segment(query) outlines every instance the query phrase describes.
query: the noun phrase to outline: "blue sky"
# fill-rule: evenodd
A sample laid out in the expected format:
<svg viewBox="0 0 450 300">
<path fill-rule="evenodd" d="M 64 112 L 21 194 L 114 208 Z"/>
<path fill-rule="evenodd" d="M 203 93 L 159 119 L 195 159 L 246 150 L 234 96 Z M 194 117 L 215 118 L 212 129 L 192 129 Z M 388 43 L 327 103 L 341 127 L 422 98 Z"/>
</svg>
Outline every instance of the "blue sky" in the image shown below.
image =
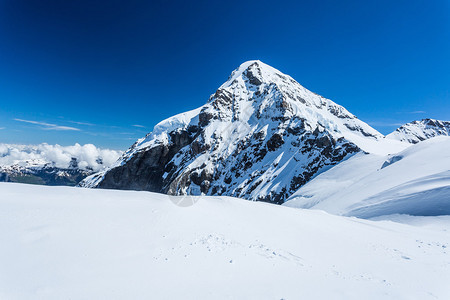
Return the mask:
<svg viewBox="0 0 450 300">
<path fill-rule="evenodd" d="M 0 143 L 58 143 L 62 145 L 92 143 L 102 147 L 125 149 L 160 121 L 172 115 L 201 106 L 237 66 L 246 60 L 259 59 L 293 77 L 307 88 L 337 102 L 384 134 L 391 132 L 400 124 L 425 117 L 450 120 L 450 0 L 421 1 L 179 1 L 26 1 L 0 0 L 0 129 Z"/>
</svg>

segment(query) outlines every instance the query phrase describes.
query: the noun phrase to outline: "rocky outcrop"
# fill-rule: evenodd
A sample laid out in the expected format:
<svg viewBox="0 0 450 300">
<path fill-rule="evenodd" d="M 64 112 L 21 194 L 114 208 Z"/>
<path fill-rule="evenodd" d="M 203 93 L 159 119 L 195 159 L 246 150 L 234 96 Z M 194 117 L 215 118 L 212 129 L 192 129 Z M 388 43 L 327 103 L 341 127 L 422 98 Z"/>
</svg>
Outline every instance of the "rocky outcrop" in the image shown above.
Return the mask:
<svg viewBox="0 0 450 300">
<path fill-rule="evenodd" d="M 177 130 L 169 133 L 169 143 L 160 143 L 151 147 L 145 148 L 138 151 L 124 164 L 115 167 L 108 171 L 98 185 L 99 188 L 125 189 L 136 190 L 143 190 L 159 192 L 167 192 L 167 186 L 162 175 L 169 174 L 177 170 L 175 164 L 171 161 L 180 149 L 192 143 L 196 130 Z M 193 143 L 193 149 L 197 149 Z"/>
</svg>

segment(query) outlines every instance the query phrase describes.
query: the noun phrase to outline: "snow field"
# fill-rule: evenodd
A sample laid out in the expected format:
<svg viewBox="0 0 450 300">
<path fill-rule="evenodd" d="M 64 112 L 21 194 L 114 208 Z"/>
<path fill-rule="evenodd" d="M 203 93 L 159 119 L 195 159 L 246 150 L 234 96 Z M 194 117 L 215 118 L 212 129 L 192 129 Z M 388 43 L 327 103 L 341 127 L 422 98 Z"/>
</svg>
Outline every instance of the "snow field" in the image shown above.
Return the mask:
<svg viewBox="0 0 450 300">
<path fill-rule="evenodd" d="M 441 218 L 439 227 L 422 226 L 421 222 L 414 226 L 388 221 L 372 221 L 332 215 L 320 211 L 296 209 L 226 197 L 199 197 L 194 205 L 187 207 L 176 206 L 171 197 L 156 193 L 39 186 L 2 183 L 0 189 L 0 299 L 11 299 L 238 299 L 449 299 L 450 257 L 448 250 L 450 243 L 450 221 Z"/>
</svg>

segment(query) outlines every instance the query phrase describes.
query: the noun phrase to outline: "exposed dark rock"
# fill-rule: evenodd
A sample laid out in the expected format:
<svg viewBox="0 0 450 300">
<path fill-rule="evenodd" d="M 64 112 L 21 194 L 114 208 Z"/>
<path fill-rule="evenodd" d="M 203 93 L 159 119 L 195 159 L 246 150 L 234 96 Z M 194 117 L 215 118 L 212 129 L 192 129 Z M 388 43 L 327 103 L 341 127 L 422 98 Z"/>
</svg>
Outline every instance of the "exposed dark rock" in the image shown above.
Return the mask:
<svg viewBox="0 0 450 300">
<path fill-rule="evenodd" d="M 199 125 L 200 127 L 204 127 L 208 125 L 210 120 L 214 117 L 214 115 L 205 111 L 201 111 L 199 115 Z"/>
<path fill-rule="evenodd" d="M 282 135 L 278 133 L 276 133 L 268 140 L 267 145 L 267 147 L 269 151 L 274 151 L 284 144 L 284 141 Z"/>
<path fill-rule="evenodd" d="M 345 124 L 346 127 L 351 130 L 354 131 L 360 132 L 362 134 L 367 137 L 374 137 L 372 133 L 367 132 L 360 127 L 350 126 L 349 124 Z"/>
<path fill-rule="evenodd" d="M 69 164 L 69 168 L 73 168 L 74 169 L 78 168 L 78 162 L 76 158 L 72 157 L 70 162 Z"/>
<path fill-rule="evenodd" d="M 168 165 L 169 162 L 179 150 L 192 142 L 192 136 L 188 131 L 182 130 L 170 132 L 171 143 L 169 145 L 161 144 L 155 146 L 138 152 L 124 164 L 114 168 L 107 172 L 98 187 L 102 188 L 115 189 L 146 190 L 156 192 L 162 192 L 165 185 L 166 185 L 162 176 L 168 169 L 170 173 L 173 169 L 173 165 Z"/>
<path fill-rule="evenodd" d="M 251 65 L 244 73 L 245 75 L 248 79 L 249 83 L 254 84 L 252 85 L 258 86 L 262 84 L 262 81 L 256 77 L 254 73 L 253 73 L 255 69 L 251 69 L 253 68 L 251 67 L 255 65 Z"/>
<path fill-rule="evenodd" d="M 206 180 L 202 182 L 200 186 L 200 189 L 203 194 L 207 194 L 210 187 L 210 181 Z"/>
</svg>

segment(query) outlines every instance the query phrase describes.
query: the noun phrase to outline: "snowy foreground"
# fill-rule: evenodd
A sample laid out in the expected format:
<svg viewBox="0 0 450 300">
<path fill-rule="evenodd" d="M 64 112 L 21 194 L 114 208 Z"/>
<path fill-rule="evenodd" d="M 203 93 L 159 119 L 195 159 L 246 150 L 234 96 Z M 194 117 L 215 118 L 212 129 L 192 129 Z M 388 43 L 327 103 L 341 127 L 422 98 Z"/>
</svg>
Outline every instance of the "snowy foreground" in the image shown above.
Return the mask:
<svg viewBox="0 0 450 300">
<path fill-rule="evenodd" d="M 8 183 L 0 183 L 0 299 L 298 299 L 450 299 L 450 216 L 424 217 L 390 216 L 391 221 L 372 221 L 332 215 L 316 210 L 304 210 L 224 197 L 199 197 L 193 206 L 181 207 L 174 204 L 182 199 L 154 193 L 24 185 Z M 402 224 L 397 221 L 407 222 L 413 225 Z"/>
</svg>

